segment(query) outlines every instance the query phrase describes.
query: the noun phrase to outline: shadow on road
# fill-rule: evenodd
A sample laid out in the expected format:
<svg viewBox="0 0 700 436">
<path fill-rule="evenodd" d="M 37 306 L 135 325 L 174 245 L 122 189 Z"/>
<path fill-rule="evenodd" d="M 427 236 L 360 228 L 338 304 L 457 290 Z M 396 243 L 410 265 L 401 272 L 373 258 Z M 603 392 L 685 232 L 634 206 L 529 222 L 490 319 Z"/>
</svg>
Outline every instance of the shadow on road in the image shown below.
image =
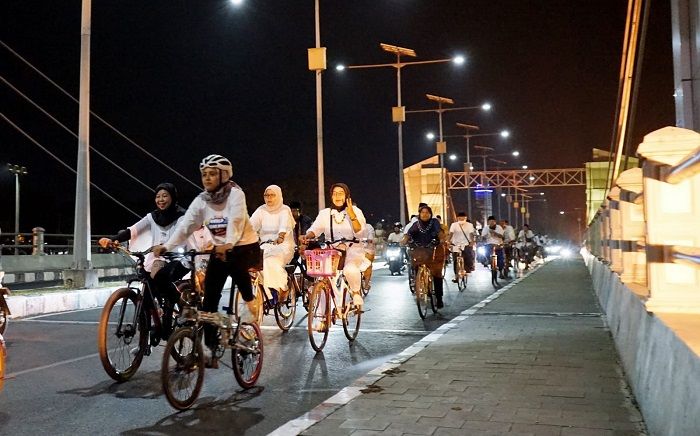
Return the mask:
<svg viewBox="0 0 700 436">
<path fill-rule="evenodd" d="M 140 373 L 138 376 L 124 383 L 117 383 L 111 380 L 107 380 L 91 387 L 71 389 L 72 390 L 59 391 L 60 394 L 69 394 L 78 395 L 82 397 L 92 397 L 100 395 L 111 395 L 118 398 L 135 398 L 150 399 L 159 397 L 163 395 L 161 382 L 160 371 L 152 371 L 150 372 Z"/>
</svg>

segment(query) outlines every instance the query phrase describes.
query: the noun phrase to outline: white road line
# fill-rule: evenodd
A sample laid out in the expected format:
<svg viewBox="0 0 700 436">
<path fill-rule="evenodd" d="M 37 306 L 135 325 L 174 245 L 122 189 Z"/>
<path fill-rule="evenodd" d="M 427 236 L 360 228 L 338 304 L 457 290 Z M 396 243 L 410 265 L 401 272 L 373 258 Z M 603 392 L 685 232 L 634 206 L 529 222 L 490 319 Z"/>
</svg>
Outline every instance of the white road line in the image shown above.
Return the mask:
<svg viewBox="0 0 700 436">
<path fill-rule="evenodd" d="M 76 313 L 94 310 L 102 310 L 102 307 L 92 307 L 94 308 L 78 309 L 67 311 L 56 312 L 38 315 L 18 319 L 15 321 L 21 321 L 32 320 L 45 317 L 54 316 L 61 314 L 65 314 Z"/>
<path fill-rule="evenodd" d="M 89 355 L 62 361 L 38 367 L 16 372 L 6 375 L 6 378 L 14 378 L 18 376 L 51 368 L 80 361 L 83 360 L 98 357 L 100 353 L 96 353 Z"/>
</svg>

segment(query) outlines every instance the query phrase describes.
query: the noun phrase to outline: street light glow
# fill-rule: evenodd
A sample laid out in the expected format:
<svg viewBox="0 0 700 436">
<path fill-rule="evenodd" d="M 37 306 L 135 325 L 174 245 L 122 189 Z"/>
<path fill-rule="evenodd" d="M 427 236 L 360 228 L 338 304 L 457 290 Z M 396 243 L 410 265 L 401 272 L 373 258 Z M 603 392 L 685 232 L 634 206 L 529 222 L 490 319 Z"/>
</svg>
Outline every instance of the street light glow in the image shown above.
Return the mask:
<svg viewBox="0 0 700 436">
<path fill-rule="evenodd" d="M 540 192 L 540 195 L 543 196 L 546 194 L 544 192 Z"/>
<path fill-rule="evenodd" d="M 510 136 L 510 132 L 508 130 L 504 130 L 500 132 L 500 135 L 504 138 L 506 138 Z"/>
<path fill-rule="evenodd" d="M 483 105 L 482 103 L 481 109 L 485 111 L 490 111 L 492 107 L 490 103 L 484 103 Z"/>
<path fill-rule="evenodd" d="M 513 156 L 518 157 L 520 155 L 519 151 L 513 151 L 512 154 Z"/>
<path fill-rule="evenodd" d="M 564 210 L 560 211 L 559 212 L 560 215 L 564 215 L 566 213 L 563 211 Z"/>
<path fill-rule="evenodd" d="M 457 158 L 458 157 L 454 154 L 451 154 L 449 157 L 450 160 L 456 160 Z"/>
<path fill-rule="evenodd" d="M 429 132 L 426 134 L 426 138 L 429 140 L 433 140 L 435 138 L 435 134 L 431 132 Z"/>
<path fill-rule="evenodd" d="M 529 180 L 532 181 L 536 180 L 535 179 L 535 177 L 533 176 L 529 176 Z"/>
<path fill-rule="evenodd" d="M 346 67 L 343 64 L 339 64 L 336 66 L 336 70 L 339 71 L 344 71 Z"/>
<path fill-rule="evenodd" d="M 237 6 L 237 7 L 242 5 L 243 4 L 243 0 L 230 0 L 232 5 Z"/>
<path fill-rule="evenodd" d="M 528 169 L 528 165 L 522 165 L 522 169 L 524 170 Z"/>
<path fill-rule="evenodd" d="M 506 197 L 506 193 L 501 193 L 501 197 Z"/>
<path fill-rule="evenodd" d="M 461 55 L 459 55 L 455 57 L 451 60 L 457 65 L 461 65 L 465 63 L 465 57 Z"/>
</svg>

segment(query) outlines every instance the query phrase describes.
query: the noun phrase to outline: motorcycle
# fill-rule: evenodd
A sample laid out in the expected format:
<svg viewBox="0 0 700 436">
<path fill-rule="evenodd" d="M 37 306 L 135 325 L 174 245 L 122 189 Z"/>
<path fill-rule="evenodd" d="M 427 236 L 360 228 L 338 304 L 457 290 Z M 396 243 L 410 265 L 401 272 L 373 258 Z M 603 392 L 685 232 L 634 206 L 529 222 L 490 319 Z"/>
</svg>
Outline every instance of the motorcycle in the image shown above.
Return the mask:
<svg viewBox="0 0 700 436">
<path fill-rule="evenodd" d="M 404 255 L 403 250 L 398 243 L 389 243 L 387 246 L 386 253 L 385 255 L 388 262 L 391 275 L 398 274 L 400 275 L 402 270 L 404 266 Z"/>
</svg>

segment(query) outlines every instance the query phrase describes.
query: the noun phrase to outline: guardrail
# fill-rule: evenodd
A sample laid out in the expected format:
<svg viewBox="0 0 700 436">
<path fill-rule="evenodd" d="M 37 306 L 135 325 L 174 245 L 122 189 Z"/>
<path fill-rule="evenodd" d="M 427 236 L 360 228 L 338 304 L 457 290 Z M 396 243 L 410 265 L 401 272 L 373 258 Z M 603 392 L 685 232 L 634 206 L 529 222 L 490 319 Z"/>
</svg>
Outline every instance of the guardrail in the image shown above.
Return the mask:
<svg viewBox="0 0 700 436">
<path fill-rule="evenodd" d="M 33 255 L 56 254 L 73 254 L 73 234 L 45 233 L 44 228 L 38 227 L 32 228 L 32 233 L 20 233 L 16 235 L 13 233 L 0 233 L 0 250 L 3 255 Z M 102 237 L 110 237 L 113 235 L 92 235 L 91 240 L 91 253 L 101 253 L 105 251 L 96 243 Z M 53 243 L 46 243 L 47 239 Z"/>
<path fill-rule="evenodd" d="M 667 127 L 646 135 L 636 154 L 643 159 L 643 166 L 621 173 L 586 231 L 587 249 L 617 273 L 623 282 L 637 285 L 635 289 L 643 289 L 637 294 L 644 300 L 648 312 L 700 313 L 700 134 L 691 130 Z"/>
</svg>

